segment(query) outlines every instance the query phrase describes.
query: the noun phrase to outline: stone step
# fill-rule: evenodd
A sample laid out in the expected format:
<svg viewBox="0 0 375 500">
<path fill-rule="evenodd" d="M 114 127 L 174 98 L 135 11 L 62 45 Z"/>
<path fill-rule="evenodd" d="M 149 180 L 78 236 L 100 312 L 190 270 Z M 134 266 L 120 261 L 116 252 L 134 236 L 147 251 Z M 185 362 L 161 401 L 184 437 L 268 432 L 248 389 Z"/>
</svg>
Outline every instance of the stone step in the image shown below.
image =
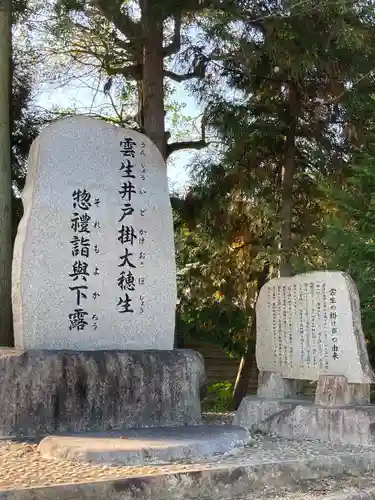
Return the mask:
<svg viewBox="0 0 375 500">
<path fill-rule="evenodd" d="M 242 447 L 252 441 L 249 432 L 241 427 L 229 425 L 203 425 L 199 426 L 167 427 L 157 428 L 130 429 L 118 431 L 64 435 L 52 435 L 43 439 L 38 447 L 42 457 L 114 465 L 143 465 L 155 463 L 159 464 L 179 460 L 195 459 L 229 452 L 238 447 Z"/>
</svg>

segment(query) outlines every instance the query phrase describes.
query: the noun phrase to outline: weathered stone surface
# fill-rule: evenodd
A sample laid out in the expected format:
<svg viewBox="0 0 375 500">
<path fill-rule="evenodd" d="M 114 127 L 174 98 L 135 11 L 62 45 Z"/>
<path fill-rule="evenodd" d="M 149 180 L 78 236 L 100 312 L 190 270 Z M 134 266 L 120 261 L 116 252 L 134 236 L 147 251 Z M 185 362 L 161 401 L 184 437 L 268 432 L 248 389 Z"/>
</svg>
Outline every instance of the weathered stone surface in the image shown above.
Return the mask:
<svg viewBox="0 0 375 500">
<path fill-rule="evenodd" d="M 257 429 L 280 437 L 296 439 L 302 438 L 317 439 L 334 443 L 347 443 L 359 445 L 375 445 L 375 405 L 352 407 L 330 408 L 313 405 L 299 405 L 289 409 L 284 409 L 278 413 L 272 415 L 267 419 L 259 423 Z"/>
<path fill-rule="evenodd" d="M 202 425 L 198 426 L 168 427 L 145 429 L 133 429 L 121 431 L 91 434 L 80 434 L 65 436 L 49 436 L 43 439 L 39 445 L 39 451 L 43 457 L 103 464 L 120 465 L 144 465 L 150 463 L 166 463 L 179 460 L 195 459 L 212 456 L 219 453 L 226 453 L 232 451 L 236 448 L 240 449 L 251 443 L 250 433 L 244 428 L 231 425 Z"/>
<path fill-rule="evenodd" d="M 300 381 L 296 380 L 287 379 L 283 378 L 281 374 L 273 372 L 259 372 L 258 381 L 257 395 L 259 398 L 274 399 L 283 399 L 300 394 L 301 388 Z"/>
<path fill-rule="evenodd" d="M 297 379 L 317 380 L 320 375 L 332 375 L 345 376 L 349 383 L 370 383 L 375 381 L 374 373 L 370 365 L 361 324 L 360 309 L 358 294 L 355 284 L 349 276 L 340 272 L 318 271 L 287 278 L 273 279 L 261 289 L 256 309 L 257 319 L 257 335 L 256 354 L 258 367 L 261 372 L 273 372 L 281 374 L 284 378 Z"/>
<path fill-rule="evenodd" d="M 48 434 L 56 432 L 102 431 L 110 429 L 155 426 L 166 426 L 195 424 L 201 421 L 199 392 L 205 381 L 203 358 L 196 352 L 188 350 L 162 351 L 32 351 L 26 352 L 10 349 L 0 349 L 0 398 L 2 405 L 0 416 L 0 435 L 37 434 Z"/>
<path fill-rule="evenodd" d="M 251 430 L 258 430 L 258 424 L 266 420 L 270 417 L 287 409 L 292 409 L 299 405 L 311 404 L 311 402 L 306 399 L 267 399 L 251 396 L 246 396 L 242 401 L 233 419 L 233 425 L 244 427 Z"/>
<path fill-rule="evenodd" d="M 44 129 L 30 150 L 26 184 L 23 194 L 24 216 L 19 226 L 15 244 L 13 268 L 13 298 L 14 330 L 16 346 L 23 349 L 60 349 L 83 350 L 128 349 L 173 349 L 175 310 L 177 296 L 172 213 L 168 191 L 166 166 L 156 146 L 144 135 L 87 117 L 73 117 L 56 122 Z"/>
<path fill-rule="evenodd" d="M 61 468 L 71 467 L 71 462 L 41 459 L 35 452 L 24 453 L 19 460 L 23 466 L 29 455 L 38 461 L 41 467 L 37 468 L 33 465 L 34 474 L 27 481 L 22 481 L 18 473 L 11 487 L 0 485 L 0 500 L 7 500 L 188 500 L 257 500 L 265 498 L 272 500 L 279 497 L 308 500 L 316 500 L 316 493 L 324 486 L 323 498 L 327 490 L 332 492 L 355 487 L 356 479 L 366 476 L 371 483 L 371 472 L 375 467 L 375 447 L 365 447 L 334 445 L 304 440 L 295 441 L 257 436 L 256 443 L 240 452 L 189 463 L 180 463 L 142 468 L 124 468 L 123 476 L 119 470 L 114 474 L 107 469 L 100 480 L 98 466 L 76 462 L 74 465 L 78 475 L 71 478 L 65 474 L 60 472 Z M 53 481 L 49 476 L 48 487 L 43 483 L 43 475 L 52 469 L 56 473 Z"/>
<path fill-rule="evenodd" d="M 319 377 L 319 378 L 316 390 L 315 403 L 319 405 L 330 406 L 361 405 L 365 405 L 370 403 L 370 384 L 348 384 L 346 377 L 323 375 Z"/>
</svg>

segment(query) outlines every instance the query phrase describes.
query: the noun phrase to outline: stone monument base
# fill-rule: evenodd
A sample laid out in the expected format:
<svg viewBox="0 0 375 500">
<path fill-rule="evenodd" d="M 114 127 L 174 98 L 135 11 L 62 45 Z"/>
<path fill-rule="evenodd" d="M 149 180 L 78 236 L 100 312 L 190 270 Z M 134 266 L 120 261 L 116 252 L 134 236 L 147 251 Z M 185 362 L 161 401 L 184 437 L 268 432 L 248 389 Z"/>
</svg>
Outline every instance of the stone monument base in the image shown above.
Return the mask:
<svg viewBox="0 0 375 500">
<path fill-rule="evenodd" d="M 253 397 L 247 397 L 242 402 L 235 416 L 233 423 L 253 431 L 259 431 L 281 437 L 295 439 L 305 438 L 336 443 L 348 443 L 356 445 L 375 445 L 375 405 L 341 406 L 330 407 L 314 404 L 305 400 L 282 399 L 276 400 L 269 400 Z"/>
<path fill-rule="evenodd" d="M 252 442 L 249 432 L 244 428 L 231 425 L 201 425 L 197 426 L 171 427 L 127 430 L 107 432 L 49 436 L 43 439 L 39 445 L 39 451 L 42 457 L 106 465 L 142 466 L 149 464 L 165 464 L 173 461 L 197 459 L 230 452 L 237 448 L 241 449 Z"/>
<path fill-rule="evenodd" d="M 30 436 L 64 432 L 104 431 L 113 429 L 189 425 L 201 423 L 200 395 L 206 386 L 203 358 L 196 352 L 189 350 L 156 351 L 27 351 L 4 348 L 0 350 L 0 436 Z"/>
<path fill-rule="evenodd" d="M 248 396 L 243 399 L 235 415 L 233 422 L 234 425 L 238 425 L 250 429 L 259 430 L 258 426 L 267 419 L 286 410 L 292 409 L 299 405 L 311 404 L 313 400 L 301 397 L 297 398 L 273 399 L 268 399 L 256 396 Z"/>
</svg>

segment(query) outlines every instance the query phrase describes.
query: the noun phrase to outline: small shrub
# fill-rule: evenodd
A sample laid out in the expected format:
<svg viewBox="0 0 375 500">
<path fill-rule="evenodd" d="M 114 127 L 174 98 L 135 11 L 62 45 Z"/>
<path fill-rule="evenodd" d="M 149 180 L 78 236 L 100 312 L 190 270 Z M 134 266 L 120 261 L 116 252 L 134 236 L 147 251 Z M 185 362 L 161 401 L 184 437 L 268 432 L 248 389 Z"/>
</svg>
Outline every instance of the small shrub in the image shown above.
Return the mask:
<svg viewBox="0 0 375 500">
<path fill-rule="evenodd" d="M 216 413 L 224 412 L 229 410 L 229 406 L 232 398 L 233 384 L 227 381 L 214 384 L 208 387 L 207 394 L 202 403 L 202 410 L 205 412 L 218 412 Z"/>
</svg>

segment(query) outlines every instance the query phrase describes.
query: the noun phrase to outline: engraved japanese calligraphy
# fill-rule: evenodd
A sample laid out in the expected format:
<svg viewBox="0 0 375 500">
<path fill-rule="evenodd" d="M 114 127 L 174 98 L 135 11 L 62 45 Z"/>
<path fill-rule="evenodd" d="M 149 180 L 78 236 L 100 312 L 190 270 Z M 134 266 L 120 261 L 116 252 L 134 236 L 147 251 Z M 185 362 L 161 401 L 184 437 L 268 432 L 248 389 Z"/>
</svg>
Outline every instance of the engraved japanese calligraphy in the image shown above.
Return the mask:
<svg viewBox="0 0 375 500">
<path fill-rule="evenodd" d="M 273 279 L 262 288 L 256 307 L 257 321 L 257 337 L 256 352 L 258 368 L 262 371 L 272 371 L 280 373 L 286 378 L 316 380 L 321 374 L 345 375 L 351 383 L 363 383 L 372 377 L 359 316 L 359 300 L 355 286 L 350 277 L 343 273 L 326 271 L 308 273 L 289 278 Z"/>
<path fill-rule="evenodd" d="M 155 145 L 142 134 L 86 117 L 75 117 L 58 121 L 45 128 L 34 143 L 30 153 L 28 174 L 24 194 L 24 216 L 17 235 L 13 270 L 13 297 L 15 337 L 17 346 L 27 349 L 172 349 L 174 336 L 175 310 L 177 300 L 172 213 L 169 197 L 165 163 Z"/>
</svg>

